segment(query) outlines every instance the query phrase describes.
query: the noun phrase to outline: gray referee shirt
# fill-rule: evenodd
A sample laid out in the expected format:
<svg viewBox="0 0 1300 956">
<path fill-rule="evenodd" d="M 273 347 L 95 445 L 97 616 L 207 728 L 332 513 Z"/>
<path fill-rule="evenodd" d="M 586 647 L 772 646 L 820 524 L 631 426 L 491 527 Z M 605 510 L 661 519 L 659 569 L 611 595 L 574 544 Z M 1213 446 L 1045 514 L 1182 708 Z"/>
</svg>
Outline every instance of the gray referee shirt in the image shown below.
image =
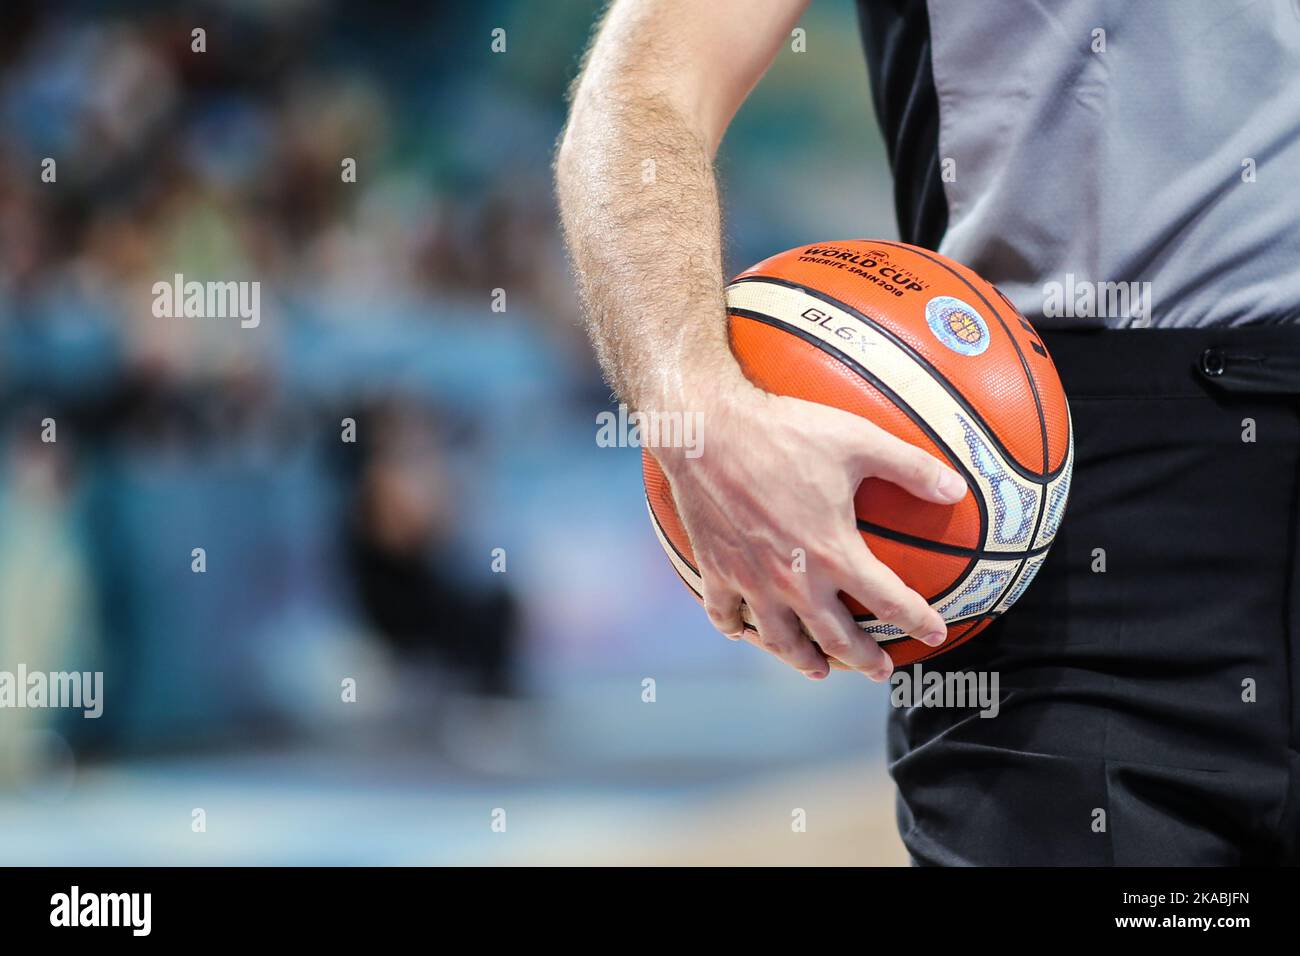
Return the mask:
<svg viewBox="0 0 1300 956">
<path fill-rule="evenodd" d="M 1197 326 L 1300 322 L 1300 0 L 858 0 L 874 96 L 895 176 L 901 237 L 964 262 L 992 281 L 1026 314 L 1047 327 Z"/>
</svg>

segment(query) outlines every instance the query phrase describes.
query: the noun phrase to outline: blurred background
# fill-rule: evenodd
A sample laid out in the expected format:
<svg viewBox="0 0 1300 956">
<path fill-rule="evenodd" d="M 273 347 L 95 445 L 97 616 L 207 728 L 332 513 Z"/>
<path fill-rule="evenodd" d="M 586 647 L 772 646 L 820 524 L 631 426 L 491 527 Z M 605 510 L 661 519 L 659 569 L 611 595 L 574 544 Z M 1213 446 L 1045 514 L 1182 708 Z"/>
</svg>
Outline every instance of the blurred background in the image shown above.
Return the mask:
<svg viewBox="0 0 1300 956">
<path fill-rule="evenodd" d="M 556 226 L 549 165 L 570 84 L 601 5 L 587 0 L 414 3 L 241 0 L 205 4 L 5 2 L 0 12 L 0 669 L 103 671 L 104 713 L 97 721 L 70 710 L 0 709 L 0 864 L 903 863 L 883 754 L 884 690 L 853 674 L 816 684 L 714 633 L 663 557 L 644 512 L 637 450 L 597 447 L 596 413 L 614 406 L 586 345 Z M 895 234 L 886 161 L 872 111 L 851 0 L 815 0 L 804 20 L 807 52 L 786 49 L 737 119 L 720 155 L 732 271 L 799 242 Z M 188 280 L 261 282 L 261 323 L 154 316 L 152 286 L 180 272 Z M 791 832 L 794 811 L 806 812 L 807 833 Z M 356 182 L 343 182 L 343 160 L 356 160 Z M 206 52 L 193 52 L 193 29 L 204 29 Z"/>
</svg>

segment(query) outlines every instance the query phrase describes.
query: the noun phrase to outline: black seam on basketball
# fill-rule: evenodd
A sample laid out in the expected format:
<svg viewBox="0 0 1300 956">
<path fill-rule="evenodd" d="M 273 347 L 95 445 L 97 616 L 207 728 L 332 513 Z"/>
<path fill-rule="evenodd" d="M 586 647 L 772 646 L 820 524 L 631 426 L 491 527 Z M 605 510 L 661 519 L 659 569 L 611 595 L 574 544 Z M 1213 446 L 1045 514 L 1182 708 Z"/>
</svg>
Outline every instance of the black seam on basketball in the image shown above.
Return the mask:
<svg viewBox="0 0 1300 956">
<path fill-rule="evenodd" d="M 1045 485 L 1055 479 L 1064 467 L 1064 459 L 1060 468 L 1046 474 L 1034 471 L 1022 465 L 1000 440 L 995 431 L 952 383 L 920 353 L 890 329 L 864 313 L 830 295 L 798 282 L 773 276 L 754 274 L 736 278 L 732 284 L 759 282 L 767 282 L 798 290 L 842 310 L 875 330 L 901 349 L 926 370 L 949 394 L 954 400 L 983 430 L 1010 469 L 1021 477 L 1038 484 Z M 1039 405 L 1040 430 L 1043 426 L 1041 410 Z M 743 311 L 728 306 L 730 312 Z"/>
<path fill-rule="evenodd" d="M 756 321 L 797 337 L 820 349 L 853 371 L 887 398 L 929 437 L 967 481 L 968 487 L 979 488 L 967 467 L 923 418 L 895 392 L 883 384 L 876 376 L 855 360 L 808 332 L 777 317 L 747 309 L 728 308 L 731 314 Z M 974 557 L 949 586 L 937 594 L 926 598 L 927 602 L 932 604 L 948 596 L 964 583 L 979 561 Z M 986 541 L 988 529 L 987 505 L 982 494 L 973 494 L 980 518 L 980 542 Z"/>
<path fill-rule="evenodd" d="M 684 556 L 666 532 L 654 509 L 653 505 L 647 494 L 646 498 L 648 509 L 658 531 L 662 538 L 686 567 L 694 574 L 702 579 L 702 574 L 694 564 Z M 696 592 L 698 596 L 703 596 Z"/>
<path fill-rule="evenodd" d="M 1028 551 L 1000 552 L 994 550 L 970 548 L 929 539 L 865 521 L 859 518 L 857 522 L 858 529 L 894 541 L 953 556 L 964 557 L 974 557 L 981 560 L 1012 562 L 1035 557 L 1048 551 L 1052 545 L 1039 546 Z"/>
</svg>

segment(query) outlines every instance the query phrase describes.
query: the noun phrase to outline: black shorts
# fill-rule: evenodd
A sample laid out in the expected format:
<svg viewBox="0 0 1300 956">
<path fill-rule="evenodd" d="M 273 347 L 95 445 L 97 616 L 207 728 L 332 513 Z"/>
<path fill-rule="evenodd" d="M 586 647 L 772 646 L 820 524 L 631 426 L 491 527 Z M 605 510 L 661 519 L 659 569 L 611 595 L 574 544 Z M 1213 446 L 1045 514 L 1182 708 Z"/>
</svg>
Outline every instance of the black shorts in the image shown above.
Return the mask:
<svg viewBox="0 0 1300 956">
<path fill-rule="evenodd" d="M 998 716 L 982 719 L 974 708 L 911 707 L 893 709 L 889 725 L 891 772 L 899 787 L 899 829 L 915 863 L 926 865 L 1271 865 L 1300 863 L 1300 725 L 1296 697 L 1300 676 L 1300 326 L 1236 330 L 1147 330 L 1042 334 L 1069 394 L 1076 446 L 1075 475 L 1065 520 L 1047 562 L 1017 605 L 967 645 L 924 666 L 937 670 L 998 672 Z"/>
</svg>

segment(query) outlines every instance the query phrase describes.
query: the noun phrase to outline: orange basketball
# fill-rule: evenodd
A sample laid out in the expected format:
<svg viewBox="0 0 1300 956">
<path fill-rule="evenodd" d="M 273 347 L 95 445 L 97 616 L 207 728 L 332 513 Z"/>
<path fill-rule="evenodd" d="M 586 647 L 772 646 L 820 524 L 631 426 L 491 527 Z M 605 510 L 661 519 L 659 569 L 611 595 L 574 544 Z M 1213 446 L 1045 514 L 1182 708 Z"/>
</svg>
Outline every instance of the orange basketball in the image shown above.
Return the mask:
<svg viewBox="0 0 1300 956">
<path fill-rule="evenodd" d="M 864 417 L 949 464 L 966 478 L 969 493 L 954 506 L 924 502 L 880 478 L 864 479 L 854 498 L 858 529 L 873 552 L 948 621 L 949 640 L 934 650 L 878 619 L 851 598 L 844 598 L 863 630 L 883 645 L 897 666 L 923 660 L 966 643 L 1019 598 L 1043 562 L 1065 512 L 1072 467 L 1072 433 L 1067 399 L 1049 354 L 1032 327 L 994 286 L 962 265 L 929 250 L 882 240 L 848 240 L 807 245 L 773 256 L 739 275 L 727 289 L 731 348 L 748 378 L 766 391 L 829 405 Z M 643 455 L 645 488 L 655 529 L 678 574 L 698 598 L 702 588 L 689 542 L 666 479 L 652 455 Z"/>
</svg>

